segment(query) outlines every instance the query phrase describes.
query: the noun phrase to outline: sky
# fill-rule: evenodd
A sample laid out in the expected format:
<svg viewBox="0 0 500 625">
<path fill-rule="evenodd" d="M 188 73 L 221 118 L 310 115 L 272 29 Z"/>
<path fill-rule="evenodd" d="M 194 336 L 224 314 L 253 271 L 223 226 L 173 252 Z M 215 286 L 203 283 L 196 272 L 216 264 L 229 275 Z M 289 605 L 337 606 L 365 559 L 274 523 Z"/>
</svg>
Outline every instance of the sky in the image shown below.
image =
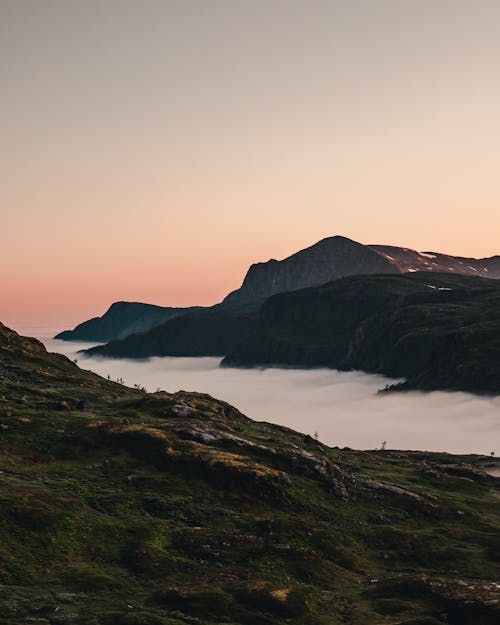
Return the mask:
<svg viewBox="0 0 500 625">
<path fill-rule="evenodd" d="M 67 326 L 105 311 L 116 300 L 146 301 L 163 305 L 212 304 L 240 285 L 250 263 L 283 257 L 336 233 L 359 241 L 482 257 L 500 253 L 500 36 L 500 1 L 491 0 L 0 0 L 0 320 L 17 328 L 29 325 Z"/>
</svg>

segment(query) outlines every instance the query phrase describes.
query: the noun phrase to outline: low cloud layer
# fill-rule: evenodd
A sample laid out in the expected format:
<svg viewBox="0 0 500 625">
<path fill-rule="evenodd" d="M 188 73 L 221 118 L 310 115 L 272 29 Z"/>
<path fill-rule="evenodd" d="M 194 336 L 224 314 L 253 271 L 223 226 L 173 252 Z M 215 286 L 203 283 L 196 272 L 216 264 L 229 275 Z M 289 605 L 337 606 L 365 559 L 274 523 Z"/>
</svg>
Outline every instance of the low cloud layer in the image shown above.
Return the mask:
<svg viewBox="0 0 500 625">
<path fill-rule="evenodd" d="M 114 379 L 121 378 L 129 385 L 140 384 L 152 392 L 158 388 L 172 392 L 180 389 L 207 393 L 232 404 L 253 419 L 281 424 L 311 435 L 317 432 L 320 440 L 328 445 L 364 449 L 379 447 L 385 440 L 389 449 L 416 449 L 457 453 L 500 453 L 500 398 L 481 397 L 465 393 L 450 392 L 377 394 L 389 381 L 386 377 L 355 372 L 338 372 L 324 369 L 316 370 L 259 369 L 243 370 L 218 368 L 219 358 L 154 358 L 144 361 L 87 358 L 75 353 L 90 344 L 57 341 L 41 336 L 47 348 L 78 359 L 78 365 Z"/>
</svg>

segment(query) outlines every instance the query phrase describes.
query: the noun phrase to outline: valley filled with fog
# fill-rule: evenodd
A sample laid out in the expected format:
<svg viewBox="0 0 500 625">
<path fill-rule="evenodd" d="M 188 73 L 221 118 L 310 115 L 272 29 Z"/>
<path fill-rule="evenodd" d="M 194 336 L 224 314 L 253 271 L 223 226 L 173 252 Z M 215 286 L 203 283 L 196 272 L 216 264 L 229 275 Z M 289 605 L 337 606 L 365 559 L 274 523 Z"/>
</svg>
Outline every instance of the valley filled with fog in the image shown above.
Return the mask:
<svg viewBox="0 0 500 625">
<path fill-rule="evenodd" d="M 202 392 L 231 403 L 249 417 L 286 426 L 311 435 L 332 446 L 372 449 L 379 447 L 385 440 L 387 449 L 407 449 L 461 453 L 500 453 L 500 397 L 495 398 L 456 392 L 418 392 L 381 394 L 377 391 L 393 381 L 381 376 L 355 372 L 341 372 L 325 369 L 235 369 L 219 368 L 219 358 L 151 358 L 147 360 L 116 360 L 105 358 L 90 358 L 76 352 L 92 344 L 53 340 L 55 331 L 38 328 L 22 328 L 21 333 L 40 338 L 49 351 L 60 352 L 77 361 L 79 366 L 115 380 L 121 377 L 128 386 L 141 385 L 151 392 L 159 389 L 171 392 L 181 390 Z"/>
</svg>

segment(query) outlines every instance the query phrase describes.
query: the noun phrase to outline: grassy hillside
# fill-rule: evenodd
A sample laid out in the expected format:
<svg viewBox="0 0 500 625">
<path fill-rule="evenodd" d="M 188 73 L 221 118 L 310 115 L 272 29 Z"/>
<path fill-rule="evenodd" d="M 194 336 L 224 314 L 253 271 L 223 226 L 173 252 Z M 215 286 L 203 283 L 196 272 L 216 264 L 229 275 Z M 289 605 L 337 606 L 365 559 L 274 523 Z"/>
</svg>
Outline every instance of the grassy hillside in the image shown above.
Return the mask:
<svg viewBox="0 0 500 625">
<path fill-rule="evenodd" d="M 344 369 L 358 369 L 407 379 L 402 388 L 437 389 L 457 389 L 500 393 L 500 281 L 447 274 L 416 273 L 397 276 L 367 276 L 344 278 L 323 286 L 274 296 L 263 305 L 256 331 L 229 353 L 222 363 L 227 366 L 273 365 L 322 366 Z"/>
<path fill-rule="evenodd" d="M 0 324 L 0 622 L 4 625 L 222 625 L 276 625 L 284 623 L 307 625 L 439 625 L 494 625 L 500 617 L 498 589 L 498 480 L 484 472 L 494 467 L 493 459 L 413 452 L 369 451 L 329 448 L 311 438 L 285 428 L 252 421 L 221 400 L 195 393 L 144 393 L 102 379 L 80 369 L 63 356 L 48 354 L 39 342 L 20 337 Z"/>
</svg>

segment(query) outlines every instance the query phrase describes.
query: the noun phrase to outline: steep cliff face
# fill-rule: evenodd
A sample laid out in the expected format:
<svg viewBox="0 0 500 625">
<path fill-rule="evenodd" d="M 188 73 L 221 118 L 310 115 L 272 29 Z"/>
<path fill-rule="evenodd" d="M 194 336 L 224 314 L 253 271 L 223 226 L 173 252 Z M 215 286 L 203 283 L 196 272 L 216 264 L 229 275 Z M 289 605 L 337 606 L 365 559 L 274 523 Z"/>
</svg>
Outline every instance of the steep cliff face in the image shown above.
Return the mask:
<svg viewBox="0 0 500 625">
<path fill-rule="evenodd" d="M 164 307 L 135 302 L 115 302 L 102 317 L 93 318 L 80 324 L 73 329 L 59 333 L 55 338 L 65 340 L 100 342 L 105 342 L 122 339 L 132 334 L 145 332 L 169 319 L 198 310 L 201 307 L 182 308 Z"/>
<path fill-rule="evenodd" d="M 344 276 L 380 273 L 399 273 L 400 269 L 397 263 L 384 255 L 366 246 L 341 236 L 335 236 L 322 240 L 310 247 L 300 251 L 281 261 L 273 260 L 263 263 L 253 264 L 248 271 L 240 289 L 231 293 L 226 299 L 243 299 L 251 297 L 265 297 L 276 293 L 290 291 L 311 286 L 317 286 Z"/>
</svg>

